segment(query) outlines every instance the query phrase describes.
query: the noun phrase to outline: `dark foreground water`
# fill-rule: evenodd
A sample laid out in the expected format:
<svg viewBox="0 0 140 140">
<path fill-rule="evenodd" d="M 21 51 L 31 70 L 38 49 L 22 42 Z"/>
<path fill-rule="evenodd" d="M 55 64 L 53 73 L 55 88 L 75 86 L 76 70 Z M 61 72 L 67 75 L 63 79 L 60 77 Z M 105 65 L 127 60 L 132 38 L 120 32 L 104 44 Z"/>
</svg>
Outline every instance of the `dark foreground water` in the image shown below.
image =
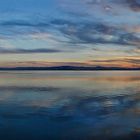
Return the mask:
<svg viewBox="0 0 140 140">
<path fill-rule="evenodd" d="M 31 72 L 33 71 L 25 72 L 18 72 L 0 72 L 0 140 L 97 140 L 130 140 L 140 140 L 140 71 L 135 72 L 121 71 L 89 72 L 67 72 L 63 71 Z"/>
</svg>

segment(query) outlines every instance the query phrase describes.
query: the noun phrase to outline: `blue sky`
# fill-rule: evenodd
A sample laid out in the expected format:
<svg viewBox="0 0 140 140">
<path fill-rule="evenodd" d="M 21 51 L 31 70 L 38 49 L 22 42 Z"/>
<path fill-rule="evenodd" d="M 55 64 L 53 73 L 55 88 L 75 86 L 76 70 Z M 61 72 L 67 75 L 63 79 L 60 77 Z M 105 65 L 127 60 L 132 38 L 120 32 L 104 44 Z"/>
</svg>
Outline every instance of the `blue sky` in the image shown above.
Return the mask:
<svg viewBox="0 0 140 140">
<path fill-rule="evenodd" d="M 46 66 L 65 65 L 100 66 L 110 66 L 133 67 L 140 67 L 140 0 L 77 0 L 73 1 L 69 0 L 4 0 L 0 2 L 0 67 L 30 66 Z"/>
</svg>

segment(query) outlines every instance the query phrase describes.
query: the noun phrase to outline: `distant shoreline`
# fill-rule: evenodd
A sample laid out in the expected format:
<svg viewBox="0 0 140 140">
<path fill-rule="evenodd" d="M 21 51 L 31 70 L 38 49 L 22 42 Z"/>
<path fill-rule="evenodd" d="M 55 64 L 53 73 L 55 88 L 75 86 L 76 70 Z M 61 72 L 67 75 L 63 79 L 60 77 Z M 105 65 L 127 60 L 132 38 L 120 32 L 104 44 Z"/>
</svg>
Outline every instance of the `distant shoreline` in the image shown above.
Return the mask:
<svg viewBox="0 0 140 140">
<path fill-rule="evenodd" d="M 140 71 L 140 70 L 0 70 L 0 72 L 5 71 Z"/>
<path fill-rule="evenodd" d="M 3 67 L 5 68 L 0 68 L 0 71 L 109 71 L 107 70 L 112 71 L 121 71 L 119 70 L 124 71 L 140 71 L 140 68 L 129 68 L 113 67 L 103 67 L 99 66 L 95 67 L 88 67 L 72 66 L 58 66 L 54 67 L 21 67 L 7 68 Z"/>
</svg>

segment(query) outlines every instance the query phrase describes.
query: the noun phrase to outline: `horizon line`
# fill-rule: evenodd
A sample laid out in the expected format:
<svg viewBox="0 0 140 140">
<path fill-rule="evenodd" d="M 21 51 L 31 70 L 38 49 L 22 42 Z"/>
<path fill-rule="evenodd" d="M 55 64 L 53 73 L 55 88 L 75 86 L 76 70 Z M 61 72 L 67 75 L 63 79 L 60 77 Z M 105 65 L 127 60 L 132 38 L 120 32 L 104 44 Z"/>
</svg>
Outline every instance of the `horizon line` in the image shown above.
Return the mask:
<svg viewBox="0 0 140 140">
<path fill-rule="evenodd" d="M 130 68 L 132 67 L 112 67 L 96 66 L 56 66 L 42 67 L 30 66 L 24 67 L 26 66 L 22 67 L 22 66 L 20 67 L 0 67 L 0 71 L 7 70 L 20 70 L 18 71 L 25 70 L 35 70 L 33 71 L 42 70 L 44 71 L 47 70 L 45 71 L 50 70 L 61 70 L 59 71 L 66 70 L 72 70 L 81 71 L 85 71 L 83 70 L 88 71 L 88 70 L 91 71 L 106 70 L 140 70 L 140 67 Z"/>
</svg>

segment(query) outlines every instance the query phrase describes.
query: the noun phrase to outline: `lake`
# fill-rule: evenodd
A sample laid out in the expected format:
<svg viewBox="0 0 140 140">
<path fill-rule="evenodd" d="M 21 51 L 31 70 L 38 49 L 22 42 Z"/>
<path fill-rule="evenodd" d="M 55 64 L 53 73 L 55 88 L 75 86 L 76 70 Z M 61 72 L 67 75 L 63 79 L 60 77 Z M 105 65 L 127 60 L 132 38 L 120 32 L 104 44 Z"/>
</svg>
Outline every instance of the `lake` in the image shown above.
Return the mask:
<svg viewBox="0 0 140 140">
<path fill-rule="evenodd" d="M 121 140 L 130 139 L 135 140 L 140 139 L 140 71 L 1 71 L 0 74 L 0 139 L 5 140 L 76 140 Z"/>
</svg>

